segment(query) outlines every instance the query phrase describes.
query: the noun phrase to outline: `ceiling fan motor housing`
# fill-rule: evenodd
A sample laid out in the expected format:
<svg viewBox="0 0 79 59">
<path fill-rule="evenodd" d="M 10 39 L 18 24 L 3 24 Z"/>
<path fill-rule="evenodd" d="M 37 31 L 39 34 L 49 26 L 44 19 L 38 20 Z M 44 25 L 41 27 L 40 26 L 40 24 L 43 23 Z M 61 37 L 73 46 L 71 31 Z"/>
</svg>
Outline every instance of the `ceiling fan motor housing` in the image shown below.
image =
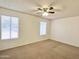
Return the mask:
<svg viewBox="0 0 79 59">
<path fill-rule="evenodd" d="M 46 12 L 48 11 L 48 8 L 43 8 L 43 11 Z"/>
</svg>

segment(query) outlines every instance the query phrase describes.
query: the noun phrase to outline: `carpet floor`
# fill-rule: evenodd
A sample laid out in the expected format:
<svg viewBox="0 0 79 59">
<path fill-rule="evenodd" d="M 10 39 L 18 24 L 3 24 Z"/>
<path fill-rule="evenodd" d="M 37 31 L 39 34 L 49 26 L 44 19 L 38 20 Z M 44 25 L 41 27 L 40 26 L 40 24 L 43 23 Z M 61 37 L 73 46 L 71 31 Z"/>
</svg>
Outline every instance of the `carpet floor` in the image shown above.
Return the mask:
<svg viewBox="0 0 79 59">
<path fill-rule="evenodd" d="M 0 51 L 0 59 L 79 59 L 79 48 L 75 47 L 65 44 L 55 41 L 51 40 L 45 40 L 43 41 L 39 41 L 41 42 L 34 43 L 19 47 L 6 50 L 2 51 Z"/>
</svg>

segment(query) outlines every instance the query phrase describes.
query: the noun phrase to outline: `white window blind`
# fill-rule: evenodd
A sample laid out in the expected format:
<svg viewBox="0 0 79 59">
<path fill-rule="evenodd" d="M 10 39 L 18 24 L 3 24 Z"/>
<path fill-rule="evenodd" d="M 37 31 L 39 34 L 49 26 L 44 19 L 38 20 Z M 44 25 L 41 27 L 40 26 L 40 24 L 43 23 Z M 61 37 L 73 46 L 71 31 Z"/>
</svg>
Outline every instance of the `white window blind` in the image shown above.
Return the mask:
<svg viewBox="0 0 79 59">
<path fill-rule="evenodd" d="M 2 19 L 0 19 L 1 23 L 0 22 L 1 26 L 1 37 L 0 35 L 1 39 L 1 40 L 14 39 L 18 38 L 19 32 L 19 18 L 18 17 L 14 17 L 2 15 L 0 18 Z"/>
<path fill-rule="evenodd" d="M 40 22 L 40 35 L 46 35 L 47 33 L 46 29 L 47 25 L 47 22 Z"/>
</svg>

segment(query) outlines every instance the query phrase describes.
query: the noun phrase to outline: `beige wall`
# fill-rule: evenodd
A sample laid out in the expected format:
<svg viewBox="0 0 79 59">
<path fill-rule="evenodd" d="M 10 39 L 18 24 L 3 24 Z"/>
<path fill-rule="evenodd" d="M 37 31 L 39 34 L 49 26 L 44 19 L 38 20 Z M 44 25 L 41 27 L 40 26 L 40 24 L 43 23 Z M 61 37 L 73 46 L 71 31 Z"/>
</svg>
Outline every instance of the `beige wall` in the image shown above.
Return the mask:
<svg viewBox="0 0 79 59">
<path fill-rule="evenodd" d="M 42 18 L 30 15 L 25 14 L 18 12 L 6 9 L 0 8 L 0 15 L 6 15 L 15 16 L 19 17 L 20 23 L 20 34 L 19 39 L 13 40 L 0 40 L 0 50 L 11 48 L 23 45 L 28 44 L 30 43 L 39 41 L 47 39 L 50 37 L 50 31 L 49 33 L 50 29 L 49 30 L 50 26 L 50 21 L 47 20 Z M 46 21 L 48 23 L 47 30 L 47 35 L 43 36 L 40 36 L 39 33 L 39 26 L 40 22 L 39 24 L 40 21 Z"/>
<path fill-rule="evenodd" d="M 79 47 L 79 16 L 75 16 L 77 17 L 72 17 L 59 19 L 52 21 L 51 30 L 51 38 L 58 41 L 69 44 L 75 46 Z"/>
</svg>

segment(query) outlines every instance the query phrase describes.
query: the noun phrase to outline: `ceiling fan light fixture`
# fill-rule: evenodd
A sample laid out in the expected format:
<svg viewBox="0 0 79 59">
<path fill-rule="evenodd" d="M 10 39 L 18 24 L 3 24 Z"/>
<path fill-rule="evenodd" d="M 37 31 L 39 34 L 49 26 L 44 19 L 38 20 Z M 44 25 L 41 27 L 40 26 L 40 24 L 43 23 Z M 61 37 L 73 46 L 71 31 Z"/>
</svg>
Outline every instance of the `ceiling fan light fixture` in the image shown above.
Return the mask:
<svg viewBox="0 0 79 59">
<path fill-rule="evenodd" d="M 49 13 L 45 12 L 41 15 L 44 16 L 48 16 L 48 14 Z"/>
</svg>

